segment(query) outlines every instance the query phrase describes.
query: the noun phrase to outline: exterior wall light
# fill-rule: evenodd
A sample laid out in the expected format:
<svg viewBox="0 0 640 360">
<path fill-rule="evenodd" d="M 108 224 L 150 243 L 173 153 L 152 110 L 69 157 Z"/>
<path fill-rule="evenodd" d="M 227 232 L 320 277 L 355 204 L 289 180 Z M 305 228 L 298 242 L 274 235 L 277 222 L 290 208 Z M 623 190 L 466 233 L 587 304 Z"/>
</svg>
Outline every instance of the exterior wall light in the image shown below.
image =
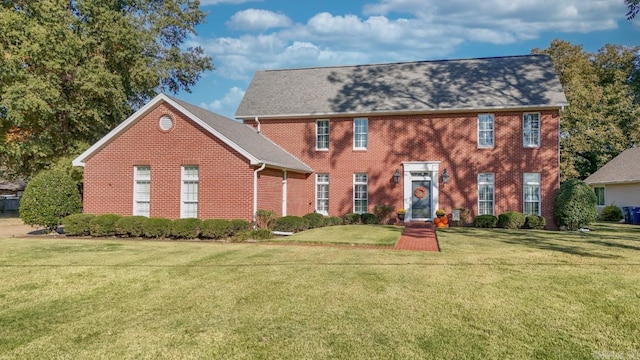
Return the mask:
<svg viewBox="0 0 640 360">
<path fill-rule="evenodd" d="M 443 184 L 447 184 L 449 180 L 450 176 L 447 170 L 448 169 L 444 169 L 443 173 L 442 174 L 442 180 Z"/>
<path fill-rule="evenodd" d="M 393 176 L 393 180 L 394 184 L 399 184 L 400 178 L 400 174 L 398 169 L 396 169 L 394 174 Z"/>
</svg>

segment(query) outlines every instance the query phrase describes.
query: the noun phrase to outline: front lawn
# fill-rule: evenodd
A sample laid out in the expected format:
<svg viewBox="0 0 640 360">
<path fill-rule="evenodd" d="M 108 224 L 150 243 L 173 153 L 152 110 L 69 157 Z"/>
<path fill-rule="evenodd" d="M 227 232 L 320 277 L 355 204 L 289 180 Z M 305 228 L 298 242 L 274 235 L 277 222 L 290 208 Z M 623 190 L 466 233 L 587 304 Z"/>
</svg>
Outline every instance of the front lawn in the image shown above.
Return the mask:
<svg viewBox="0 0 640 360">
<path fill-rule="evenodd" d="M 438 233 L 442 253 L 335 247 L 286 246 L 193 242 L 19 238 L 0 239 L 0 359 L 28 358 L 211 359 L 476 359 L 534 358 L 545 359 L 631 359 L 640 357 L 640 227 L 600 225 L 590 233 L 464 229 L 447 229 Z"/>
<path fill-rule="evenodd" d="M 279 238 L 275 241 L 281 242 L 330 244 L 357 245 L 394 246 L 400 237 L 403 227 L 387 225 L 341 225 L 339 226 L 334 226 L 312 229 L 289 236 Z"/>
</svg>

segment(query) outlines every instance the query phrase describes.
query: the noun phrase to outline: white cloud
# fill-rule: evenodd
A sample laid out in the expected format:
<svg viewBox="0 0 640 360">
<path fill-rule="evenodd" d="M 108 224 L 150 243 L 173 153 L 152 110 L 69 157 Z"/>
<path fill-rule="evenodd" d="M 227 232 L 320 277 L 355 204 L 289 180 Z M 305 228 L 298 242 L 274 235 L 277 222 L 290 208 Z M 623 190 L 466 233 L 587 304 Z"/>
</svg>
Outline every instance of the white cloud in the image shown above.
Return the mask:
<svg viewBox="0 0 640 360">
<path fill-rule="evenodd" d="M 201 103 L 200 106 L 211 111 L 219 114 L 225 116 L 232 118 L 234 113 L 238 106 L 245 93 L 246 92 L 238 87 L 232 87 L 221 99 L 217 99 L 209 103 Z"/>
<path fill-rule="evenodd" d="M 254 9 L 247 9 L 235 13 L 227 23 L 228 26 L 233 29 L 262 31 L 273 28 L 289 27 L 293 23 L 286 15 L 266 10 Z"/>
</svg>

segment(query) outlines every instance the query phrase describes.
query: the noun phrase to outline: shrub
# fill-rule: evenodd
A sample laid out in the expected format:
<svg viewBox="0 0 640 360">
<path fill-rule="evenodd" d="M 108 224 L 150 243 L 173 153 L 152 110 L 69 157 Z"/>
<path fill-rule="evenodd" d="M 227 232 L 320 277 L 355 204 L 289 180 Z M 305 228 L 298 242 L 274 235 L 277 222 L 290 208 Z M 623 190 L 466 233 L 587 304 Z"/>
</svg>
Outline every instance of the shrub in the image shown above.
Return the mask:
<svg viewBox="0 0 640 360">
<path fill-rule="evenodd" d="M 305 218 L 297 216 L 286 216 L 279 218 L 275 221 L 273 229 L 276 231 L 289 232 L 298 232 L 303 231 L 309 228 L 309 222 Z"/>
<path fill-rule="evenodd" d="M 325 218 L 322 214 L 316 213 L 310 213 L 303 215 L 303 218 L 307 220 L 311 229 L 326 226 L 325 223 Z"/>
<path fill-rule="evenodd" d="M 63 218 L 71 214 L 77 213 L 81 212 L 81 198 L 75 181 L 65 172 L 58 170 L 45 170 L 36 175 L 28 184 L 20 200 L 19 211 L 19 215 L 25 224 L 45 227 L 50 232 L 55 231 L 61 223 Z"/>
<path fill-rule="evenodd" d="M 520 212 L 514 211 L 508 211 L 503 213 L 498 216 L 498 222 L 497 226 L 508 229 L 519 229 L 523 227 L 525 223 L 526 218 L 524 214 Z"/>
<path fill-rule="evenodd" d="M 90 235 L 90 221 L 94 216 L 93 214 L 77 213 L 68 216 L 62 219 L 62 224 L 64 228 L 64 233 L 68 236 L 86 236 Z"/>
<path fill-rule="evenodd" d="M 471 210 L 464 207 L 459 207 L 452 210 L 458 210 L 460 215 L 460 220 L 452 221 L 450 222 L 450 226 L 456 227 L 457 226 L 465 226 L 470 223 L 471 214 Z"/>
<path fill-rule="evenodd" d="M 171 226 L 172 222 L 170 219 L 162 218 L 146 218 L 142 225 L 143 233 L 145 237 L 150 238 L 159 238 L 168 237 L 171 232 Z"/>
<path fill-rule="evenodd" d="M 90 235 L 95 237 L 114 236 L 116 235 L 116 223 L 121 217 L 121 215 L 111 214 L 102 214 L 98 215 L 91 219 L 90 224 Z"/>
<path fill-rule="evenodd" d="M 261 229 L 268 229 L 272 228 L 274 221 L 277 217 L 275 212 L 271 210 L 258 209 L 256 212 L 256 226 Z"/>
<path fill-rule="evenodd" d="M 171 236 L 175 238 L 179 238 L 192 239 L 197 238 L 199 234 L 202 221 L 196 218 L 182 218 L 173 220 L 171 227 Z"/>
<path fill-rule="evenodd" d="M 231 227 L 230 231 L 230 235 L 233 235 L 241 231 L 251 230 L 251 226 L 249 222 L 245 220 L 239 219 L 235 219 L 230 221 L 230 227 Z"/>
<path fill-rule="evenodd" d="M 527 215 L 526 218 L 524 228 L 531 229 L 544 229 L 545 225 L 546 225 L 546 221 L 544 217 L 536 215 Z"/>
<path fill-rule="evenodd" d="M 143 224 L 147 218 L 144 216 L 124 216 L 115 222 L 116 230 L 116 234 L 121 236 L 134 237 L 140 237 L 144 235 Z"/>
<path fill-rule="evenodd" d="M 343 220 L 341 217 L 335 216 L 330 216 L 325 219 L 326 226 L 334 226 L 341 225 L 343 224 Z"/>
<path fill-rule="evenodd" d="M 231 234 L 233 230 L 232 226 L 232 222 L 224 219 L 210 219 L 202 221 L 201 226 L 200 237 L 208 239 L 222 239 L 227 238 Z"/>
<path fill-rule="evenodd" d="M 258 230 L 251 231 L 250 236 L 252 239 L 257 240 L 268 240 L 273 238 L 275 236 L 267 229 L 256 229 Z"/>
<path fill-rule="evenodd" d="M 574 179 L 567 181 L 561 185 L 554 200 L 554 208 L 553 213 L 556 224 L 569 230 L 576 230 L 592 223 L 597 218 L 597 199 L 595 193 L 587 184 L 580 180 Z"/>
<path fill-rule="evenodd" d="M 378 224 L 384 224 L 388 221 L 391 214 L 394 210 L 394 207 L 393 207 L 389 205 L 375 205 L 374 208 L 373 214 L 374 214 Z"/>
<path fill-rule="evenodd" d="M 361 214 L 361 220 L 363 224 L 377 224 L 378 222 L 378 221 L 375 215 L 371 213 L 363 213 L 365 214 Z"/>
<path fill-rule="evenodd" d="M 604 221 L 607 221 L 618 222 L 623 219 L 623 215 L 622 210 L 618 207 L 614 205 L 611 205 L 604 207 L 600 215 L 600 219 Z"/>
<path fill-rule="evenodd" d="M 359 224 L 361 221 L 361 215 L 357 213 L 349 213 L 345 215 L 344 214 L 343 223 L 346 224 Z"/>
<path fill-rule="evenodd" d="M 496 216 L 490 215 L 479 215 L 474 218 L 474 227 L 481 228 L 495 228 L 497 224 L 498 220 Z"/>
</svg>

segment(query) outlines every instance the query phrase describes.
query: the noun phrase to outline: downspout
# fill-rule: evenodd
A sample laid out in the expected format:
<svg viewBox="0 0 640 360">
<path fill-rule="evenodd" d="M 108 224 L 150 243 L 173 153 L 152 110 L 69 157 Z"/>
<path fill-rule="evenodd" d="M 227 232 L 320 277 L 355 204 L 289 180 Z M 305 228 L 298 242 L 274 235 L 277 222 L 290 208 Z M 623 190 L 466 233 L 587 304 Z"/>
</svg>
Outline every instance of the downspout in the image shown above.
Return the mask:
<svg viewBox="0 0 640 360">
<path fill-rule="evenodd" d="M 254 170 L 253 189 L 253 225 L 254 229 L 256 229 L 257 223 L 257 219 L 258 195 L 257 197 L 258 189 L 258 172 L 259 172 L 265 169 L 266 165 L 266 163 L 262 163 L 260 167 L 258 169 Z"/>
<path fill-rule="evenodd" d="M 261 131 L 261 124 L 257 115 L 256 117 L 255 115 L 254 120 L 257 124 L 257 132 L 260 133 Z"/>
</svg>

